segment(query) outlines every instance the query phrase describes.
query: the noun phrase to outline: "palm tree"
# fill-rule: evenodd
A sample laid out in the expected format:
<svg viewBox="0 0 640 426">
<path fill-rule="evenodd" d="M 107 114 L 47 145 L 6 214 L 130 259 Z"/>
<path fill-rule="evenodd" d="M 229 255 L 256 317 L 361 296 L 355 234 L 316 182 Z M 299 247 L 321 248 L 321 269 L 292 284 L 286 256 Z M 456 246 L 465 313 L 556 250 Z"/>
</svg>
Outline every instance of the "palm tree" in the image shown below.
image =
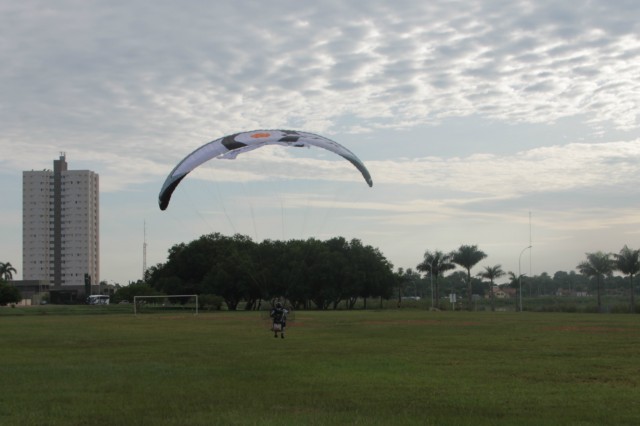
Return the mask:
<svg viewBox="0 0 640 426">
<path fill-rule="evenodd" d="M 485 253 L 479 250 L 477 245 L 462 245 L 458 250 L 451 253 L 451 261 L 467 270 L 467 285 L 468 305 L 468 309 L 471 310 L 472 304 L 471 270 L 478 262 L 487 257 Z"/>
<path fill-rule="evenodd" d="M 515 307 L 516 311 L 521 311 L 522 307 L 519 304 L 519 296 L 521 288 L 522 280 L 525 276 L 525 274 L 521 274 L 519 275 L 514 272 L 510 271 L 508 273 L 509 278 L 509 282 L 508 286 L 515 289 Z"/>
<path fill-rule="evenodd" d="M 400 307 L 404 291 L 407 285 L 408 280 L 408 276 L 401 266 L 395 274 L 394 273 L 398 292 L 397 297 L 398 297 L 397 302 L 397 306 Z"/>
<path fill-rule="evenodd" d="M 495 312 L 494 291 L 493 293 L 494 281 L 495 279 L 505 275 L 506 273 L 501 269 L 501 265 L 497 265 L 493 266 L 486 266 L 484 271 L 477 274 L 482 278 L 490 280 L 490 294 L 491 310 Z"/>
<path fill-rule="evenodd" d="M 8 281 L 12 280 L 13 276 L 14 275 L 12 274 L 17 272 L 15 268 L 12 266 L 10 262 L 5 262 L 7 263 L 0 262 L 0 278 L 5 280 Z"/>
<path fill-rule="evenodd" d="M 630 249 L 625 245 L 619 254 L 614 254 L 615 262 L 615 268 L 625 275 L 629 276 L 630 284 L 630 312 L 634 313 L 635 309 L 634 292 L 635 292 L 633 280 L 634 275 L 640 272 L 640 250 L 634 250 Z"/>
<path fill-rule="evenodd" d="M 417 265 L 416 270 L 423 272 L 428 272 L 434 280 L 434 284 L 433 295 L 435 302 L 433 307 L 439 307 L 440 305 L 438 278 L 440 276 L 446 271 L 454 269 L 455 265 L 451 261 L 451 254 L 446 254 L 441 251 L 436 250 L 435 252 L 425 251 L 423 258 L 423 262 Z"/>
<path fill-rule="evenodd" d="M 597 301 L 598 311 L 602 313 L 601 294 L 602 277 L 605 276 L 611 275 L 614 268 L 613 262 L 609 253 L 604 253 L 599 251 L 594 253 L 586 253 L 587 260 L 579 263 L 577 267 L 580 273 L 588 277 L 595 277 L 597 285 Z"/>
</svg>

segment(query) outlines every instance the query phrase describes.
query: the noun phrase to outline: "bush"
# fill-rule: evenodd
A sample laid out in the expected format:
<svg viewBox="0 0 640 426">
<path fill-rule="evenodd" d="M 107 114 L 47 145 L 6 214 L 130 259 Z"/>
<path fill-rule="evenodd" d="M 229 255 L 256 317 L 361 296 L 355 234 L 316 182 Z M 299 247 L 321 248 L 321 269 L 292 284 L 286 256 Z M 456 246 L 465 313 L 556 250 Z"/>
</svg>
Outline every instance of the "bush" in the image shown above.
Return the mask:
<svg viewBox="0 0 640 426">
<path fill-rule="evenodd" d="M 630 313 L 630 305 L 628 304 L 616 304 L 611 306 L 611 313 L 621 314 L 622 313 L 627 314 L 625 313 Z"/>
<path fill-rule="evenodd" d="M 214 310 L 221 310 L 222 305 L 225 300 L 220 296 L 212 294 L 206 294 L 198 296 L 199 309 Z"/>
<path fill-rule="evenodd" d="M 557 312 L 574 313 L 578 313 L 578 306 L 574 303 L 556 303 L 558 304 L 546 305 L 539 306 L 534 310 L 537 312 Z"/>
<path fill-rule="evenodd" d="M 597 305 L 595 304 L 590 304 L 586 306 L 584 310 L 585 313 L 600 313 L 600 311 Z"/>
</svg>

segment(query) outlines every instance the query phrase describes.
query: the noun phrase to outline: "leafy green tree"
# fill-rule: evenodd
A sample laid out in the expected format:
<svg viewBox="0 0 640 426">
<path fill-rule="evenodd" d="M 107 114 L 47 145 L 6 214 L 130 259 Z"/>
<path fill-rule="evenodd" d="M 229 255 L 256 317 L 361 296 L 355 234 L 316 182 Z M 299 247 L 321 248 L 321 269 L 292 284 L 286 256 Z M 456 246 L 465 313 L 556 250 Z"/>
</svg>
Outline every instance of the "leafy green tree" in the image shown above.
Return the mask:
<svg viewBox="0 0 640 426">
<path fill-rule="evenodd" d="M 615 264 L 615 268 L 625 275 L 629 277 L 630 293 L 630 312 L 635 313 L 635 304 L 634 295 L 635 291 L 633 277 L 640 272 L 640 250 L 635 250 L 628 248 L 626 244 L 621 250 L 619 254 L 614 254 Z"/>
<path fill-rule="evenodd" d="M 203 288 L 216 294 L 219 294 L 224 300 L 229 310 L 236 310 L 238 305 L 242 299 L 243 290 L 233 278 L 223 269 L 216 270 L 213 267 L 210 272 L 203 278 Z"/>
<path fill-rule="evenodd" d="M 384 256 L 380 250 L 369 245 L 364 246 L 360 245 L 362 252 L 362 261 L 356 264 L 360 265 L 360 272 L 363 277 L 364 283 L 364 288 L 362 294 L 366 306 L 367 297 L 379 297 L 382 299 L 389 299 L 392 295 L 392 290 L 395 282 L 395 278 L 393 274 L 393 265 Z M 360 243 L 358 240 L 352 240 L 352 244 L 356 241 Z"/>
<path fill-rule="evenodd" d="M 501 265 L 497 265 L 493 266 L 486 266 L 484 271 L 480 272 L 478 275 L 481 277 L 490 281 L 489 293 L 490 295 L 491 310 L 495 312 L 495 295 L 493 290 L 494 284 L 495 279 L 499 278 L 505 275 L 505 272 L 502 270 Z"/>
<path fill-rule="evenodd" d="M 294 306 L 307 306 L 310 300 L 320 309 L 336 308 L 341 301 L 347 300 L 350 307 L 360 298 L 374 297 L 390 297 L 393 284 L 392 266 L 377 249 L 363 244 L 358 240 L 347 241 L 340 236 L 323 242 L 315 239 L 285 241 L 275 241 L 267 240 L 257 244 L 247 237 L 239 235 L 228 237 L 216 233 L 203 236 L 187 244 L 177 244 L 170 249 L 167 262 L 148 269 L 145 276 L 151 286 L 167 294 L 215 294 L 223 297 L 229 309 L 234 310 L 241 301 L 247 301 L 245 309 L 256 309 L 263 299 L 282 297 L 289 299 Z"/>
<path fill-rule="evenodd" d="M 406 287 L 409 289 L 413 287 L 414 295 L 421 298 L 425 297 L 425 283 L 422 278 L 420 273 L 415 271 L 411 268 L 407 268 L 404 272 L 404 276 L 406 281 Z"/>
<path fill-rule="evenodd" d="M 527 281 L 529 284 L 529 296 L 531 296 L 534 289 L 535 289 L 538 296 L 549 295 L 553 295 L 558 288 L 549 274 L 543 271 L 540 275 L 531 277 Z"/>
<path fill-rule="evenodd" d="M 395 287 L 397 291 L 397 306 L 400 307 L 401 305 L 403 295 L 408 283 L 408 281 L 403 268 L 399 268 L 395 275 L 396 281 L 396 285 Z"/>
<path fill-rule="evenodd" d="M 290 300 L 295 309 L 309 308 L 311 289 L 311 283 L 307 278 L 310 265 L 317 254 L 316 250 L 320 244 L 319 240 L 309 239 L 305 240 L 294 240 L 286 242 L 277 241 L 273 243 L 274 250 L 273 261 L 265 258 L 261 259 L 265 273 L 275 278 L 268 282 L 269 298 L 283 296 Z"/>
<path fill-rule="evenodd" d="M 463 294 L 466 292 L 467 282 L 467 275 L 465 271 L 457 270 L 453 270 L 450 274 L 441 278 L 440 289 L 442 298 L 446 298 L 446 294 L 454 293 L 459 294 Z"/>
<path fill-rule="evenodd" d="M 198 294 L 209 293 L 229 296 L 225 300 L 228 304 L 230 309 L 235 309 L 240 300 L 244 298 L 251 299 L 253 294 L 248 287 L 251 274 L 254 269 L 248 260 L 247 248 L 255 246 L 248 237 L 237 235 L 229 238 L 217 233 L 202 236 L 188 244 L 175 244 L 169 251 L 168 262 L 148 269 L 146 276 L 148 281 L 151 286 L 166 294 Z"/>
<path fill-rule="evenodd" d="M 596 279 L 597 303 L 598 311 L 602 312 L 601 294 L 602 292 L 602 281 L 603 277 L 611 275 L 614 268 L 614 264 L 609 253 L 599 251 L 594 253 L 586 253 L 587 260 L 579 263 L 577 267 L 580 273 L 588 277 Z"/>
<path fill-rule="evenodd" d="M 434 279 L 434 300 L 435 308 L 440 308 L 439 277 L 443 276 L 446 271 L 454 269 L 455 266 L 452 262 L 452 254 L 447 254 L 437 250 L 432 252 L 426 250 L 423 256 L 423 261 L 415 267 L 419 271 L 427 273 Z"/>
<path fill-rule="evenodd" d="M 309 294 L 309 298 L 315 305 L 319 309 L 327 309 L 332 301 L 338 296 L 335 288 L 336 282 L 336 271 L 331 271 L 331 256 L 326 246 L 319 244 L 314 244 L 311 249 L 313 254 L 311 258 L 308 257 L 305 267 L 307 274 L 305 279 L 308 283 Z"/>
<path fill-rule="evenodd" d="M 516 290 L 515 307 L 516 311 L 522 310 L 522 307 L 519 307 L 519 296 L 521 289 L 522 281 L 526 275 L 522 274 L 519 275 L 514 272 L 510 271 L 508 273 L 509 280 L 508 287 L 512 288 Z"/>
<path fill-rule="evenodd" d="M 14 286 L 10 284 L 2 278 L 0 281 L 0 306 L 4 306 L 8 304 L 14 303 L 18 303 L 22 298 L 19 290 Z"/>
<path fill-rule="evenodd" d="M 259 281 L 256 277 L 256 268 L 252 256 L 255 245 L 251 242 L 243 238 L 236 238 L 237 236 L 230 240 L 218 242 L 224 246 L 225 256 L 216 256 L 211 259 L 208 272 L 200 281 L 199 289 L 206 288 L 207 292 L 222 296 L 230 310 L 236 310 L 239 303 L 243 300 L 247 302 L 245 309 L 253 309 L 256 305 L 258 300 L 266 296 Z"/>
<path fill-rule="evenodd" d="M 331 304 L 335 310 L 343 300 L 351 300 L 354 294 L 359 294 L 362 284 L 358 279 L 359 276 L 357 270 L 360 265 L 354 264 L 354 250 L 351 243 L 342 237 L 337 237 L 326 241 L 324 243 L 320 243 L 322 256 L 322 267 L 326 269 L 321 272 L 325 280 L 324 284 L 319 283 L 320 287 L 325 290 L 321 292 L 326 300 L 327 307 Z M 348 303 L 348 308 L 354 305 Z"/>
<path fill-rule="evenodd" d="M 408 273 L 401 267 L 398 271 L 394 273 L 395 279 L 395 288 L 397 291 L 397 306 L 400 307 L 401 305 L 405 290 L 409 284 L 410 274 L 411 269 L 407 269 Z"/>
<path fill-rule="evenodd" d="M 258 272 L 259 246 L 248 237 L 237 234 L 229 240 L 225 241 L 229 255 L 218 262 L 234 280 L 236 286 L 240 287 L 242 291 L 241 298 L 246 301 L 245 310 L 251 310 L 256 309 L 259 305 L 261 300 L 268 296 L 268 292 L 267 283 L 258 276 Z"/>
<path fill-rule="evenodd" d="M 573 292 L 577 290 L 577 285 L 578 283 L 576 277 L 581 277 L 572 270 L 570 274 L 564 271 L 556 271 L 554 274 L 552 279 L 556 288 L 560 289 L 561 288 Z"/>
<path fill-rule="evenodd" d="M 143 281 L 138 281 L 125 286 L 118 286 L 114 294 L 113 298 L 114 303 L 117 303 L 121 301 L 126 301 L 133 302 L 135 296 L 151 296 L 158 295 L 162 294 Z"/>
<path fill-rule="evenodd" d="M 255 288 L 260 291 L 263 297 L 270 300 L 281 297 L 289 298 L 293 284 L 298 281 L 301 273 L 297 264 L 299 258 L 301 260 L 303 251 L 299 245 L 292 242 L 288 242 L 269 240 L 265 240 L 257 246 L 253 248 L 252 257 L 252 281 L 256 284 Z"/>
<path fill-rule="evenodd" d="M 187 294 L 191 294 L 190 290 L 184 288 L 186 287 L 184 282 L 181 278 L 174 276 L 168 277 L 162 277 L 156 284 L 156 288 L 161 294 L 170 295 Z"/>
<path fill-rule="evenodd" d="M 459 249 L 451 254 L 451 261 L 455 264 L 459 265 L 467 271 L 467 288 L 468 304 L 467 309 L 472 310 L 472 293 L 471 270 L 478 262 L 487 257 L 485 253 L 478 249 L 478 245 L 462 245 Z"/>
<path fill-rule="evenodd" d="M 7 281 L 11 281 L 13 278 L 13 274 L 17 272 L 15 268 L 12 266 L 10 262 L 0 262 L 0 279 L 3 279 Z"/>
</svg>

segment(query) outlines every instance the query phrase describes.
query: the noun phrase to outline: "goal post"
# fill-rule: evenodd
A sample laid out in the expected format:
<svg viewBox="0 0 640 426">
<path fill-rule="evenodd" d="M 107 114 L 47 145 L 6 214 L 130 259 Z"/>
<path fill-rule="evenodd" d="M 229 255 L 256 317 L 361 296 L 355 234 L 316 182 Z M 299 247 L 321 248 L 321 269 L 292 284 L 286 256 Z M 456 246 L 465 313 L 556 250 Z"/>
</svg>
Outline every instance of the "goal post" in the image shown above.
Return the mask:
<svg viewBox="0 0 640 426">
<path fill-rule="evenodd" d="M 144 312 L 176 311 L 180 310 L 193 309 L 195 315 L 197 315 L 199 307 L 198 298 L 198 294 L 193 294 L 189 295 L 165 295 L 143 296 L 134 296 L 134 315 Z"/>
</svg>

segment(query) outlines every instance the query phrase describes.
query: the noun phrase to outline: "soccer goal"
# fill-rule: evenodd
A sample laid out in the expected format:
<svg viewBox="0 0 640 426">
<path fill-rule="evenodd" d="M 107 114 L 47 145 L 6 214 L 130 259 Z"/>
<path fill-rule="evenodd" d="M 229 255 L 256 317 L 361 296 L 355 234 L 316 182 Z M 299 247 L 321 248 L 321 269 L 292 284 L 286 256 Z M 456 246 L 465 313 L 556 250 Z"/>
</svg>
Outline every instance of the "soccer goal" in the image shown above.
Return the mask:
<svg viewBox="0 0 640 426">
<path fill-rule="evenodd" d="M 134 314 L 159 313 L 163 312 L 168 313 L 192 313 L 197 316 L 198 312 L 198 295 L 192 294 L 194 295 L 174 295 L 152 296 L 134 296 Z"/>
</svg>

